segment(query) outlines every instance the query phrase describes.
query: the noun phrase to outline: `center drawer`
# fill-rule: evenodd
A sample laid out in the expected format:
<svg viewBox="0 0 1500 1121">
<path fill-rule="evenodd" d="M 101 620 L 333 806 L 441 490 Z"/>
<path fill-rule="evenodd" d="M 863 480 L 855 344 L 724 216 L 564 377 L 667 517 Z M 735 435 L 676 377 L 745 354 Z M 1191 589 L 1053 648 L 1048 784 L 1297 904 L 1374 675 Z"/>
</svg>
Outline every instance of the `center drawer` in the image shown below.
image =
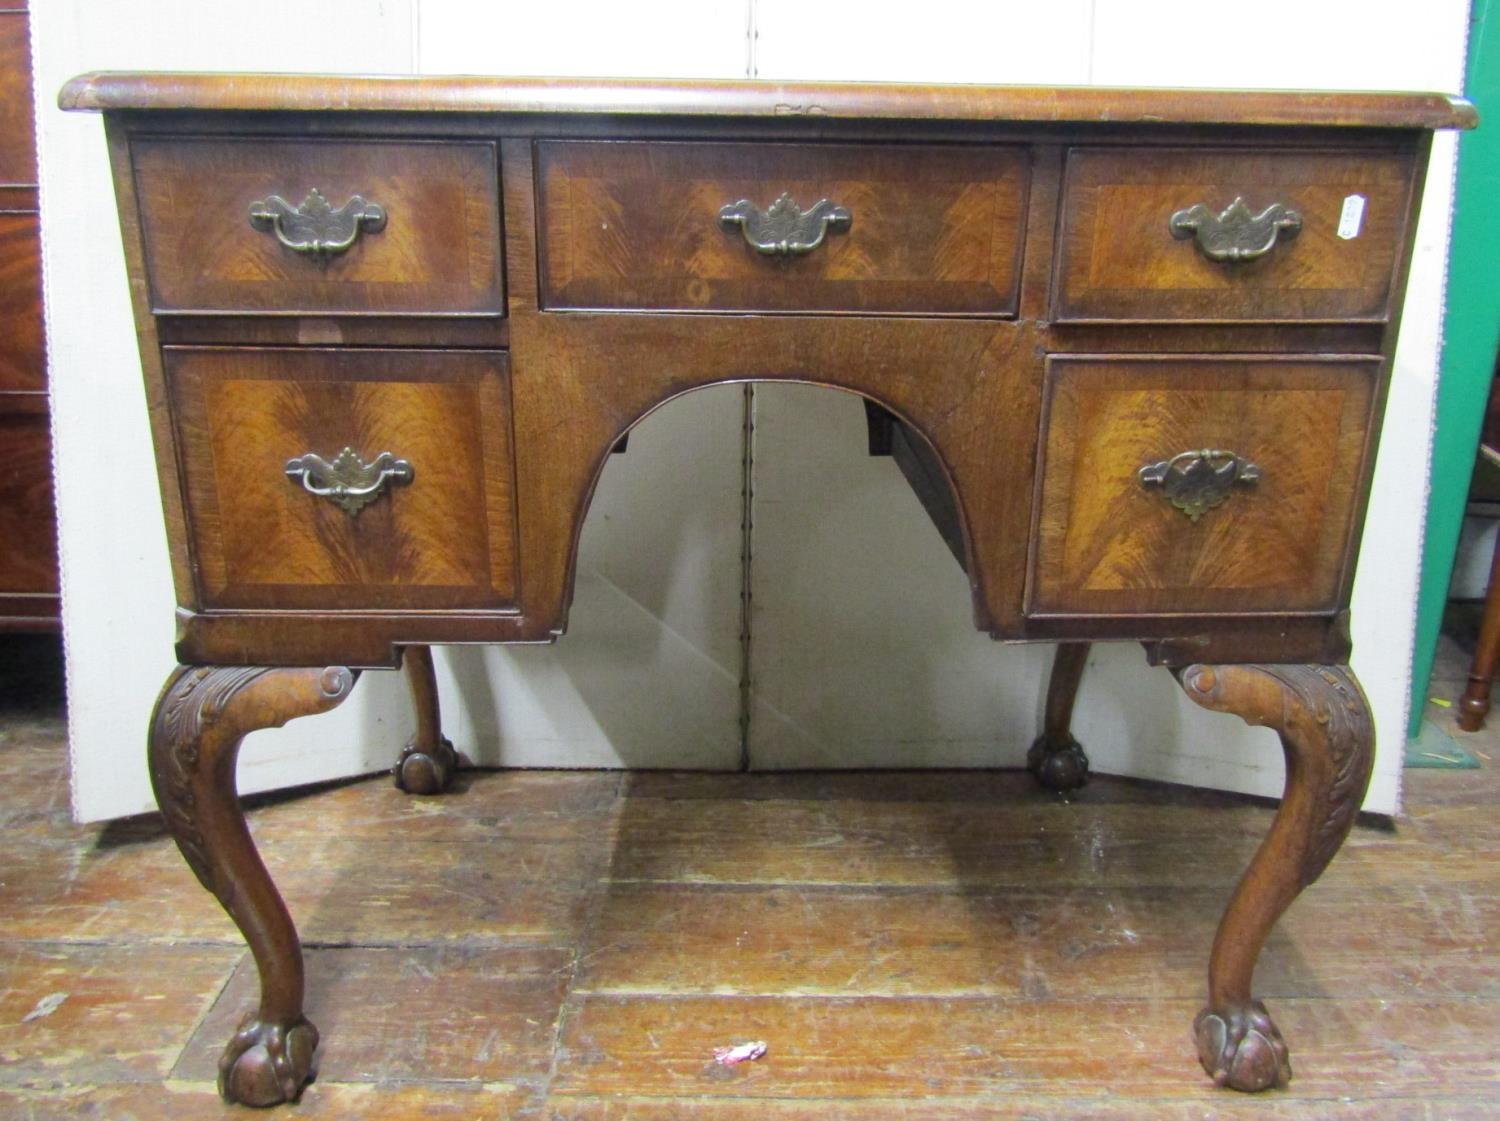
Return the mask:
<svg viewBox="0 0 1500 1121">
<path fill-rule="evenodd" d="M 564 141 L 537 143 L 542 303 L 548 309 L 829 312 L 1006 316 L 1015 315 L 1030 164 L 1027 150 L 1015 147 Z"/>
<path fill-rule="evenodd" d="M 519 600 L 508 360 L 504 352 L 187 347 L 163 349 L 199 607 L 226 609 L 506 610 Z"/>
</svg>

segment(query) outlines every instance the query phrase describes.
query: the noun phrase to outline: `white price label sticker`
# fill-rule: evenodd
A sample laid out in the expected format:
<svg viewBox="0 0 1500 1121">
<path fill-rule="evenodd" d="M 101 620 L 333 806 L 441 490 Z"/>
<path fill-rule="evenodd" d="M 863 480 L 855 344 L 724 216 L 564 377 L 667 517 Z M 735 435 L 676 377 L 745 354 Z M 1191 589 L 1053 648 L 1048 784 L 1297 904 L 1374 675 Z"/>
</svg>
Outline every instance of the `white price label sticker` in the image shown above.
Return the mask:
<svg viewBox="0 0 1500 1121">
<path fill-rule="evenodd" d="M 1361 230 L 1367 200 L 1363 195 L 1353 194 L 1344 199 L 1336 235 L 1341 239 L 1351 240 L 1357 237 Z"/>
</svg>

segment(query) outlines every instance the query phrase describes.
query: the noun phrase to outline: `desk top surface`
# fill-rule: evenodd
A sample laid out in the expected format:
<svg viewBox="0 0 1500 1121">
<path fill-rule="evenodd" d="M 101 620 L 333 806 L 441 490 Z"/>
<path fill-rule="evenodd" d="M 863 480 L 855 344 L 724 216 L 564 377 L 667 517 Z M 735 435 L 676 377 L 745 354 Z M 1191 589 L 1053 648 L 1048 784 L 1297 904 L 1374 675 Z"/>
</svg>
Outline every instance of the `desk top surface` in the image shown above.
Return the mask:
<svg viewBox="0 0 1500 1121">
<path fill-rule="evenodd" d="M 1467 100 L 1435 93 L 1149 89 L 700 80 L 518 78 L 447 76 L 377 76 L 197 73 L 98 72 L 73 78 L 61 91 L 58 104 L 65 110 L 113 110 L 458 112 L 706 117 L 825 117 L 834 119 L 1272 125 L 1438 129 L 1475 127 L 1478 115 Z"/>
</svg>

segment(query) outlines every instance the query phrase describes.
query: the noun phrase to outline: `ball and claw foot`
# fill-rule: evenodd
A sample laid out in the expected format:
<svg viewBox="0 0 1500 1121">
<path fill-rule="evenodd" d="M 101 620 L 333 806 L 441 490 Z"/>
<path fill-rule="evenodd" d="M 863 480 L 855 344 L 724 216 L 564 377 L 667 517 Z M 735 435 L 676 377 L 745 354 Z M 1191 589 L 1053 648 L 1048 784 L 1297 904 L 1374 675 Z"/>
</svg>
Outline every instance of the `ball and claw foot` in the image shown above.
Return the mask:
<svg viewBox="0 0 1500 1121">
<path fill-rule="evenodd" d="M 318 1042 L 318 1032 L 311 1022 L 303 1019 L 289 1025 L 258 1021 L 253 1014 L 245 1019 L 220 1058 L 218 1084 L 220 1095 L 227 1101 L 255 1107 L 266 1107 L 297 1100 L 312 1075 L 312 1061 Z"/>
<path fill-rule="evenodd" d="M 1079 788 L 1087 783 L 1089 775 L 1088 759 L 1081 745 L 1070 736 L 1065 743 L 1058 745 L 1051 743 L 1045 735 L 1037 739 L 1028 751 L 1027 767 L 1042 785 L 1054 791 L 1065 792 Z"/>
<path fill-rule="evenodd" d="M 1200 1062 L 1216 1084 L 1247 1092 L 1255 1092 L 1286 1084 L 1292 1075 L 1287 1045 L 1261 1001 L 1253 1001 L 1244 1006 L 1221 1010 L 1203 1009 L 1194 1020 L 1194 1031 Z"/>
<path fill-rule="evenodd" d="M 420 750 L 415 744 L 408 744 L 393 771 L 396 786 L 406 793 L 420 795 L 433 795 L 442 793 L 448 788 L 458 767 L 458 756 L 451 742 L 441 737 L 436 748 L 429 751 Z"/>
</svg>

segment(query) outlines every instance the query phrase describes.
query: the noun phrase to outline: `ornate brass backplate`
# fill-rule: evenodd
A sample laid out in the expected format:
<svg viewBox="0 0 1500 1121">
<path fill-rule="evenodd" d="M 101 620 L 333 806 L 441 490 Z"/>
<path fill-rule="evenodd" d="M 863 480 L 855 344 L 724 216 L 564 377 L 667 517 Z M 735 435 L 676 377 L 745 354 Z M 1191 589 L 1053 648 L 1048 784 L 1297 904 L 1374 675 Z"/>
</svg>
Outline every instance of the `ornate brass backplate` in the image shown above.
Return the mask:
<svg viewBox="0 0 1500 1121">
<path fill-rule="evenodd" d="M 299 484 L 310 494 L 329 499 L 352 516 L 357 514 L 392 484 L 409 485 L 414 477 L 414 469 L 409 461 L 397 458 L 388 452 L 383 452 L 366 464 L 352 448 L 346 447 L 330 462 L 311 452 L 288 461 L 284 471 L 293 484 Z"/>
<path fill-rule="evenodd" d="M 769 255 L 799 255 L 809 253 L 820 245 L 829 231 L 847 231 L 852 223 L 852 212 L 846 207 L 821 199 L 807 210 L 803 211 L 789 194 L 783 193 L 764 212 L 747 198 L 725 206 L 719 211 L 719 222 L 727 229 L 740 228 L 747 243 L 761 253 Z"/>
<path fill-rule="evenodd" d="M 1236 485 L 1252 485 L 1263 476 L 1259 466 L 1232 452 L 1212 449 L 1182 452 L 1170 459 L 1142 466 L 1138 472 L 1139 482 L 1146 488 L 1160 487 L 1170 503 L 1195 522 L 1205 513 L 1226 501 Z"/>
<path fill-rule="evenodd" d="M 314 187 L 296 207 L 277 194 L 251 203 L 249 213 L 251 225 L 258 229 L 272 231 L 280 244 L 294 252 L 326 258 L 346 251 L 354 244 L 362 231 L 377 232 L 386 226 L 387 216 L 385 208 L 356 195 L 336 210 L 320 191 Z"/>
<path fill-rule="evenodd" d="M 1193 238 L 1199 250 L 1211 260 L 1218 262 L 1238 262 L 1251 261 L 1265 256 L 1278 244 L 1278 238 L 1295 236 L 1303 224 L 1300 213 L 1280 203 L 1273 203 L 1258 214 L 1254 215 L 1242 197 L 1237 197 L 1217 216 L 1205 205 L 1200 203 L 1174 213 L 1168 222 L 1172 237 L 1182 240 Z"/>
</svg>

